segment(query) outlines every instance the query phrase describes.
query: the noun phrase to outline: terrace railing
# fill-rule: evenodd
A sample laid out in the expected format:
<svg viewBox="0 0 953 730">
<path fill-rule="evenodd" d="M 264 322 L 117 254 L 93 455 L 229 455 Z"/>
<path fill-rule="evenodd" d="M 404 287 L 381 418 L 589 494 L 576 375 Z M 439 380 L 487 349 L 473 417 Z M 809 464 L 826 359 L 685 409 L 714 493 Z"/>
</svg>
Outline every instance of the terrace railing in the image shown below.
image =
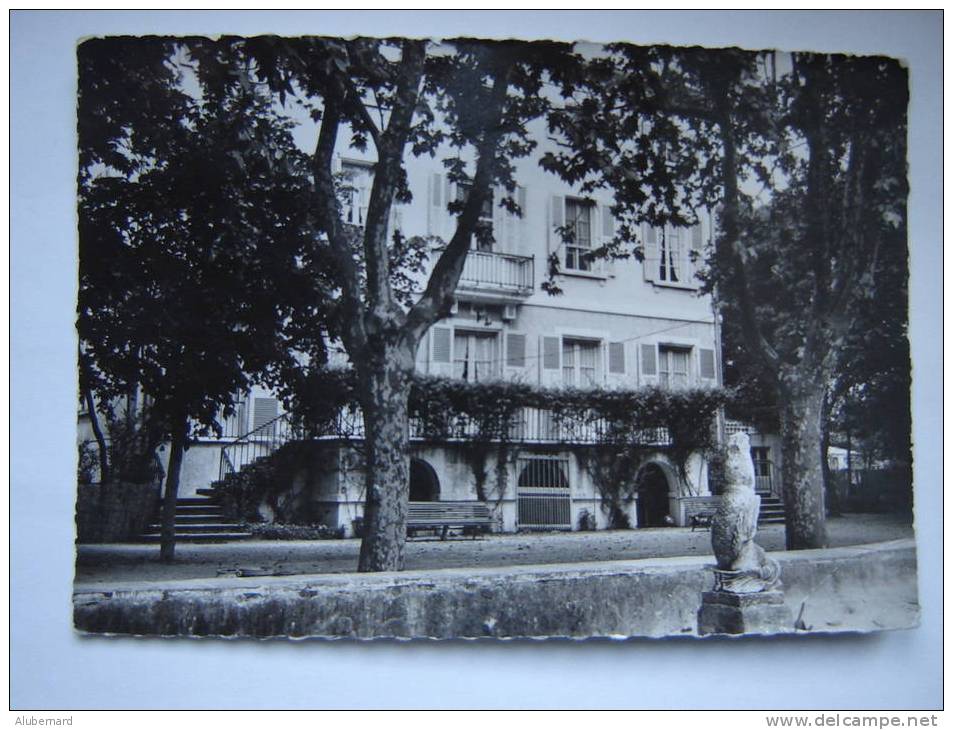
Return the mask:
<svg viewBox="0 0 953 730">
<path fill-rule="evenodd" d="M 470 251 L 467 256 L 461 276 L 458 283 L 458 288 L 491 291 L 525 296 L 532 293 L 534 285 L 534 258 L 497 252 L 479 251 Z"/>
<path fill-rule="evenodd" d="M 238 471 L 257 459 L 268 456 L 291 440 L 305 440 L 364 439 L 363 416 L 359 408 L 343 408 L 321 428 L 305 431 L 293 421 L 290 413 L 284 413 L 222 447 L 220 457 L 219 480 Z M 521 409 L 511 425 L 509 440 L 522 443 L 557 444 L 563 443 L 588 444 L 604 443 L 612 439 L 609 423 L 603 419 L 583 420 L 556 417 L 552 411 L 530 407 Z M 434 434 L 420 418 L 410 418 L 409 437 L 415 441 L 463 441 L 480 436 L 477 423 L 471 419 L 463 418 L 457 419 L 447 428 L 441 428 L 439 434 Z M 643 445 L 671 446 L 671 436 L 666 428 L 649 428 L 641 432 L 639 440 Z"/>
</svg>

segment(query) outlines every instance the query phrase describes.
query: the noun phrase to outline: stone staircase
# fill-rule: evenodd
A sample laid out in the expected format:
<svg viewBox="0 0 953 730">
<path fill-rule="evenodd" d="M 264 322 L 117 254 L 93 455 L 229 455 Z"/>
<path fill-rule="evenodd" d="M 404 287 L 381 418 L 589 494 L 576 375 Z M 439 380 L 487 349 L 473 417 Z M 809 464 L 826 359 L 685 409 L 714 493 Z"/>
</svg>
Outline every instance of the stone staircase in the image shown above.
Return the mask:
<svg viewBox="0 0 953 730">
<path fill-rule="evenodd" d="M 219 504 L 207 496 L 179 498 L 176 503 L 175 531 L 177 543 L 203 543 L 242 540 L 252 538 L 252 533 L 246 530 L 240 524 L 226 522 Z M 155 517 L 142 536 L 142 542 L 157 543 L 161 540 L 161 503 Z M 210 490 L 199 490 L 199 494 Z"/>
<path fill-rule="evenodd" d="M 759 524 L 781 524 L 785 523 L 784 506 L 781 499 L 773 496 L 769 493 L 758 493 L 761 498 L 760 512 L 758 520 Z"/>
</svg>

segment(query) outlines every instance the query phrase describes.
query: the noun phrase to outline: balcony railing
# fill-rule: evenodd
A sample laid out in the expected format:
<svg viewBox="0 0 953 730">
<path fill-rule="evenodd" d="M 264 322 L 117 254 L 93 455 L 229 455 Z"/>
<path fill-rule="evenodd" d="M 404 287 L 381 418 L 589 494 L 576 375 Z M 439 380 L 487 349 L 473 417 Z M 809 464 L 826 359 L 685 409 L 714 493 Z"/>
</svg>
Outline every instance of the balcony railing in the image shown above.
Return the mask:
<svg viewBox="0 0 953 730">
<path fill-rule="evenodd" d="M 347 407 L 341 409 L 320 428 L 304 430 L 292 420 L 291 413 L 285 413 L 227 444 L 221 449 L 219 479 L 223 479 L 259 458 L 269 456 L 291 440 L 360 440 L 364 438 L 363 416 L 359 408 Z M 510 426 L 509 438 L 513 443 L 560 444 L 599 444 L 613 441 L 611 426 L 605 419 L 579 420 L 568 418 L 558 418 L 549 410 L 526 407 L 516 414 Z M 442 425 L 433 434 L 420 419 L 412 417 L 409 423 L 409 436 L 412 441 L 433 441 L 446 442 L 465 441 L 479 436 L 479 425 L 471 419 L 462 416 Z M 665 427 L 644 429 L 638 436 L 639 443 L 648 446 L 671 446 L 671 436 Z"/>
<path fill-rule="evenodd" d="M 525 296 L 532 293 L 534 285 L 534 258 L 496 252 L 470 251 L 467 256 L 457 288 Z"/>
</svg>

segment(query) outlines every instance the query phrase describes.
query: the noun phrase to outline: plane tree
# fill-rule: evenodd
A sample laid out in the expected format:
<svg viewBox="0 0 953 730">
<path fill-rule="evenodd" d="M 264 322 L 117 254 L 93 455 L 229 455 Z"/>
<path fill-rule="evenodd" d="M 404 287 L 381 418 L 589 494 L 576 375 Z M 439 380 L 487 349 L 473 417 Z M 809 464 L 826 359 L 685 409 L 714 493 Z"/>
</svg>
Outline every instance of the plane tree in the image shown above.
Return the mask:
<svg viewBox="0 0 953 730">
<path fill-rule="evenodd" d="M 310 203 L 315 223 L 330 248 L 339 292 L 339 337 L 356 373 L 365 431 L 365 529 L 359 562 L 360 571 L 394 570 L 403 567 L 409 471 L 408 401 L 417 347 L 430 326 L 448 314 L 472 239 L 493 235 L 480 224 L 481 211 L 490 200 L 518 216 L 516 162 L 534 154 L 541 142 L 568 141 L 549 121 L 564 105 L 582 103 L 590 88 L 582 82 L 588 68 L 583 55 L 573 45 L 549 42 L 487 41 L 462 38 L 439 42 L 403 39 L 260 38 L 230 40 L 237 55 L 248 60 L 256 76 L 279 98 L 309 111 L 315 127 L 310 156 L 312 183 Z M 407 165 L 417 157 L 440 159 L 450 182 L 461 183 L 466 195 L 447 206 L 456 224 L 411 296 L 398 283 L 411 251 L 426 241 L 415 231 L 408 237 L 388 225 L 394 205 L 410 202 L 414 196 L 407 183 Z M 375 161 L 366 217 L 360 229 L 346 224 L 334 174 L 334 154 L 349 147 L 367 151 Z M 672 175 L 660 174 L 645 184 L 646 196 L 660 200 L 674 195 Z M 659 155 L 654 150 L 631 168 L 635 174 L 650 167 Z M 563 181 L 585 182 L 571 170 L 558 170 Z M 664 205 L 657 212 L 658 220 L 669 220 Z"/>
<path fill-rule="evenodd" d="M 232 412 L 235 395 L 281 366 L 291 355 L 287 325 L 293 315 L 307 314 L 319 323 L 325 267 L 307 220 L 307 160 L 294 145 L 289 124 L 273 111 L 270 96 L 259 92 L 238 69 L 218 77 L 198 74 L 183 41 L 113 38 L 88 40 L 78 47 L 79 225 L 79 283 L 77 319 L 84 389 L 96 393 L 95 409 L 108 410 L 111 403 L 137 389 L 142 391 L 150 443 L 168 442 L 170 450 L 163 497 L 161 559 L 173 560 L 175 505 L 184 451 L 195 436 L 218 430 L 221 411 Z"/>
<path fill-rule="evenodd" d="M 691 222 L 694 212 L 707 208 L 716 215 L 718 230 L 707 264 L 708 289 L 740 329 L 749 355 L 773 392 L 781 427 L 788 549 L 820 547 L 827 543 L 820 444 L 825 399 L 864 311 L 874 301 L 876 272 L 887 254 L 906 257 L 906 71 L 892 59 L 794 53 L 786 64 L 777 54 L 728 50 L 620 47 L 595 63 L 602 80 L 591 90 L 599 93 L 597 125 L 585 127 L 582 121 L 593 116 L 582 106 L 566 110 L 559 127 L 574 140 L 551 162 L 556 167 L 573 169 L 614 190 L 619 214 L 646 208 L 642 179 L 628 171 L 644 152 L 625 137 L 625 130 L 656 128 L 663 132 L 657 142 L 667 148 L 666 166 L 682 179 L 681 213 Z"/>
</svg>

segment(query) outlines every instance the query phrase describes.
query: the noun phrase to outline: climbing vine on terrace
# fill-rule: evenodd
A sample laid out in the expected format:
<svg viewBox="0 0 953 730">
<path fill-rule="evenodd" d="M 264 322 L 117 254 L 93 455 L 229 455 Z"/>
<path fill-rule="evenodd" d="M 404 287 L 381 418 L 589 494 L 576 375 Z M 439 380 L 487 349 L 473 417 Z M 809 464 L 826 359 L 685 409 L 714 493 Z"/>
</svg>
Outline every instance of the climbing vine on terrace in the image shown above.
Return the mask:
<svg viewBox="0 0 953 730">
<path fill-rule="evenodd" d="M 490 446 L 504 447 L 525 441 L 582 444 L 615 448 L 663 448 L 682 474 L 691 452 L 710 452 L 717 446 L 713 425 L 716 412 L 730 401 L 730 392 L 718 388 L 669 390 L 653 387 L 629 390 L 550 389 L 517 382 L 496 381 L 480 383 L 415 374 L 409 401 L 412 434 L 425 441 L 440 442 L 451 440 L 488 452 Z M 295 384 L 290 405 L 304 432 L 352 438 L 355 434 L 346 426 L 354 420 L 338 418 L 341 411 L 356 413 L 359 406 L 355 376 L 350 370 L 327 370 L 308 373 Z"/>
</svg>

